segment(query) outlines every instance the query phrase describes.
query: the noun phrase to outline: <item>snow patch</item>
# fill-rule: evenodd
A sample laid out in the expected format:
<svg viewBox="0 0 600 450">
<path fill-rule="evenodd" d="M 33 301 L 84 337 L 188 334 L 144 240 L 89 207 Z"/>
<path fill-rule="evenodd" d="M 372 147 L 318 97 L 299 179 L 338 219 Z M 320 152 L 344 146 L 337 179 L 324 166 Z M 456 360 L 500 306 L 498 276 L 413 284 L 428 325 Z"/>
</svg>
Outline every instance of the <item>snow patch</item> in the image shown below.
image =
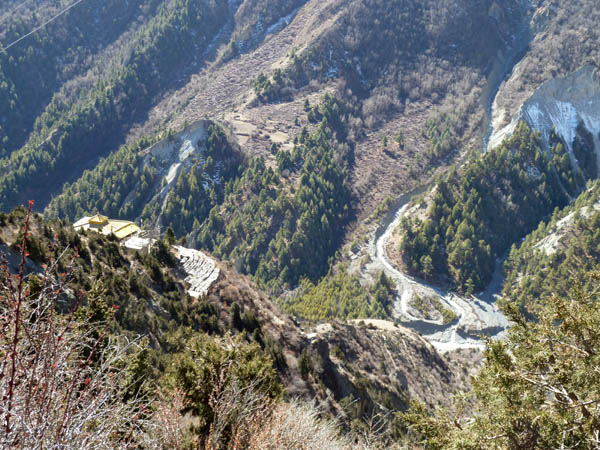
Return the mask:
<svg viewBox="0 0 600 450">
<path fill-rule="evenodd" d="M 527 114 L 528 114 L 532 124 L 537 125 L 541 124 L 542 122 L 545 118 L 544 113 L 542 112 L 537 104 L 533 104 L 529 106 L 527 110 Z"/>
<path fill-rule="evenodd" d="M 550 104 L 549 110 L 552 123 L 555 128 L 557 133 L 562 137 L 570 148 L 574 141 L 579 120 L 578 119 L 578 114 L 576 108 L 571 103 L 557 101 Z"/>
<path fill-rule="evenodd" d="M 333 66 L 329 67 L 326 74 L 328 78 L 335 78 L 338 74 L 338 69 L 336 66 Z"/>
<path fill-rule="evenodd" d="M 276 33 L 280 31 L 290 24 L 298 12 L 300 8 L 300 6 L 286 16 L 280 19 L 274 24 L 267 29 L 266 36 Z"/>
</svg>

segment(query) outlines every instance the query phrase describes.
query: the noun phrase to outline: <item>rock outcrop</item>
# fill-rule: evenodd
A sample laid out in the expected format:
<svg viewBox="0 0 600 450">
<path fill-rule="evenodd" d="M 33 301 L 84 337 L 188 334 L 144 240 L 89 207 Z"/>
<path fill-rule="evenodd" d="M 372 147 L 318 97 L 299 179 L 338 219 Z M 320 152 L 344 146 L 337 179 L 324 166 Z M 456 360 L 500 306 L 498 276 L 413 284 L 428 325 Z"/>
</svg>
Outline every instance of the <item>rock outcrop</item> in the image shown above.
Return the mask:
<svg viewBox="0 0 600 450">
<path fill-rule="evenodd" d="M 564 141 L 573 162 L 576 166 L 577 161 L 573 154 L 573 144 L 578 132 L 578 128 L 581 124 L 592 135 L 596 156 L 600 159 L 600 83 L 597 70 L 590 66 L 585 66 L 566 77 L 553 79 L 541 85 L 530 98 L 525 101 L 508 125 L 500 129 L 494 130 L 489 142 L 488 149 L 492 149 L 498 146 L 504 138 L 511 135 L 520 121 L 524 120 L 532 128 L 540 132 L 543 145 L 547 148 L 550 144 L 551 135 L 553 132 Z"/>
</svg>

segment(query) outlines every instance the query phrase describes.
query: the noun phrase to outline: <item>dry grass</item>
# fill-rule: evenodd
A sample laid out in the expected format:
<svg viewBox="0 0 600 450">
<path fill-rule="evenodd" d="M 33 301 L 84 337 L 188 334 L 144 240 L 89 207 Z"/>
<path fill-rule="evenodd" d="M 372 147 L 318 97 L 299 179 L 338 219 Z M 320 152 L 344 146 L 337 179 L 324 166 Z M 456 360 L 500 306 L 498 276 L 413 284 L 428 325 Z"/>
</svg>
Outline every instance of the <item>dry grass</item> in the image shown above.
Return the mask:
<svg viewBox="0 0 600 450">
<path fill-rule="evenodd" d="M 340 434 L 338 424 L 332 419 L 323 418 L 319 410 L 311 404 L 295 401 L 288 403 L 280 403 L 273 408 L 267 420 L 263 421 L 260 417 L 256 417 L 250 424 L 252 431 L 247 448 L 251 450 L 278 450 L 282 449 L 313 450 L 336 450 L 371 449 L 384 448 L 383 444 L 378 443 L 376 439 Z"/>
<path fill-rule="evenodd" d="M 145 444 L 147 448 L 165 449 L 182 449 L 191 446 L 207 450 L 284 450 L 377 450 L 390 447 L 382 442 L 376 433 L 359 436 L 351 433 L 343 434 L 337 421 L 324 416 L 323 412 L 313 404 L 295 400 L 288 402 L 273 402 L 252 386 L 242 388 L 240 384 L 233 383 L 223 390 L 216 386 L 213 393 L 215 420 L 207 437 L 203 438 L 194 437 L 187 431 L 192 421 L 189 417 L 182 416 L 179 411 L 184 405 L 184 396 L 179 392 L 158 404 L 158 409 L 152 420 L 149 433 L 145 435 Z"/>
</svg>

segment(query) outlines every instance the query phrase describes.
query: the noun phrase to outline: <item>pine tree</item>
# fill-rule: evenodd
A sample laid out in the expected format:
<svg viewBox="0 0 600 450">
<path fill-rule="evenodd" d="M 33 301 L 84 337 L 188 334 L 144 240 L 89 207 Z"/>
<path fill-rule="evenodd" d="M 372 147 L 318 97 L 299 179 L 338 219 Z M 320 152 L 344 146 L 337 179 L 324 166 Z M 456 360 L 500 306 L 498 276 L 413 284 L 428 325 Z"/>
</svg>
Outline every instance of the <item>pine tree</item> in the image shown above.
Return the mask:
<svg viewBox="0 0 600 450">
<path fill-rule="evenodd" d="M 473 382 L 474 411 L 469 402 L 458 404 L 455 417 L 446 412 L 439 412 L 434 418 L 428 415 L 423 406 L 416 405 L 401 417 L 420 438 L 427 449 L 539 449 L 562 448 L 593 449 L 600 445 L 600 299 L 600 272 L 588 274 L 586 284 L 576 283 L 566 297 L 553 296 L 543 300 L 536 322 L 527 321 L 516 304 L 504 303 L 503 310 L 513 324 L 505 340 L 488 341 L 483 368 Z"/>
</svg>

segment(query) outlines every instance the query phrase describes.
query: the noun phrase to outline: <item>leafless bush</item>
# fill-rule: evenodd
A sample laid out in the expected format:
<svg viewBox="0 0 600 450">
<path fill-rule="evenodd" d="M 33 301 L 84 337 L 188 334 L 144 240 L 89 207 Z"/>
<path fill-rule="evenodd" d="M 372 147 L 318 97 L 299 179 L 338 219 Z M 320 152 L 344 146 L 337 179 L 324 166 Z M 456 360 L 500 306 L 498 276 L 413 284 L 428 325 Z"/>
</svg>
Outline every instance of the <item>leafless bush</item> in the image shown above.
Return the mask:
<svg viewBox="0 0 600 450">
<path fill-rule="evenodd" d="M 167 449 L 176 450 L 183 449 L 188 442 L 192 441 L 192 437 L 188 431 L 189 426 L 192 421 L 181 413 L 185 406 L 185 393 L 179 389 L 168 392 L 162 392 L 159 396 L 154 405 L 154 412 L 149 420 L 144 433 L 140 437 L 140 441 L 145 449 Z"/>
<path fill-rule="evenodd" d="M 118 345 L 102 333 L 105 331 L 74 317 L 79 301 L 69 315 L 57 314 L 56 307 L 59 297 L 65 294 L 73 265 L 69 265 L 65 273 L 55 276 L 56 261 L 49 261 L 37 285 L 26 282 L 25 269 L 30 216 L 33 202 L 30 203 L 24 226 L 19 270 L 16 275 L 11 274 L 5 255 L 0 262 L 0 394 L 0 448 L 43 448 L 80 449 L 115 448 L 126 446 L 137 434 L 140 423 L 137 417 L 139 402 L 122 403 L 120 394 L 124 378 L 118 375 L 128 346 Z"/>
<path fill-rule="evenodd" d="M 273 400 L 263 386 L 268 380 L 260 376 L 249 380 L 241 380 L 235 373 L 234 366 L 241 363 L 241 361 L 227 360 L 214 365 L 207 363 L 204 367 L 208 372 L 208 376 L 202 379 L 202 386 L 195 386 L 201 390 L 207 389 L 208 395 L 207 401 L 211 416 L 196 417 L 190 411 L 190 397 L 186 396 L 186 392 L 176 387 L 161 393 L 153 408 L 154 412 L 146 426 L 146 433 L 141 437 L 146 449 L 173 449 L 194 448 L 212 450 L 222 450 L 234 448 L 245 449 L 251 437 L 252 429 L 249 425 L 258 417 L 265 419 L 269 416 Z M 206 425 L 210 425 L 207 432 L 201 431 Z M 230 345 L 235 345 L 234 340 L 229 340 Z"/>
<path fill-rule="evenodd" d="M 251 432 L 251 437 L 247 444 L 248 450 L 273 450 L 286 449 L 309 450 L 345 450 L 386 448 L 375 438 L 351 435 L 341 435 L 339 429 L 339 424 L 333 419 L 324 418 L 322 412 L 312 404 L 295 400 L 288 403 L 281 403 L 274 405 L 267 417 L 256 415 L 247 427 Z"/>
<path fill-rule="evenodd" d="M 208 436 L 195 438 L 187 431 L 195 419 L 180 414 L 186 405 L 185 394 L 179 391 L 166 395 L 156 404 L 156 411 L 151 420 L 150 431 L 145 437 L 144 444 L 145 448 L 170 449 L 182 449 L 191 446 L 208 450 L 278 450 L 282 449 L 297 450 L 346 450 L 371 449 L 376 450 L 390 447 L 383 444 L 380 422 L 376 417 L 366 424 L 365 430 L 360 436 L 352 433 L 341 434 L 338 420 L 325 417 L 322 411 L 313 404 L 295 400 L 289 402 L 275 401 L 259 388 L 261 381 L 255 380 L 249 384 L 231 380 L 227 381 L 228 367 L 224 367 L 214 376 L 210 401 L 214 416 Z"/>
<path fill-rule="evenodd" d="M 381 117 L 399 106 L 399 99 L 400 95 L 397 88 L 381 87 L 375 89 L 372 95 L 363 103 L 362 112 L 364 117 L 374 116 L 375 117 Z"/>
<path fill-rule="evenodd" d="M 205 443 L 205 449 L 212 450 L 225 449 L 223 443 L 229 430 L 232 430 L 232 443 L 234 448 L 246 448 L 248 442 L 251 437 L 251 429 L 247 426 L 258 417 L 264 418 L 269 416 L 271 401 L 267 394 L 259 389 L 262 380 L 254 379 L 249 384 L 245 384 L 236 379 L 228 381 L 229 368 L 223 367 L 216 376 L 213 390 L 209 402 L 210 406 L 214 413 L 214 419 L 211 425 L 209 435 Z"/>
</svg>

